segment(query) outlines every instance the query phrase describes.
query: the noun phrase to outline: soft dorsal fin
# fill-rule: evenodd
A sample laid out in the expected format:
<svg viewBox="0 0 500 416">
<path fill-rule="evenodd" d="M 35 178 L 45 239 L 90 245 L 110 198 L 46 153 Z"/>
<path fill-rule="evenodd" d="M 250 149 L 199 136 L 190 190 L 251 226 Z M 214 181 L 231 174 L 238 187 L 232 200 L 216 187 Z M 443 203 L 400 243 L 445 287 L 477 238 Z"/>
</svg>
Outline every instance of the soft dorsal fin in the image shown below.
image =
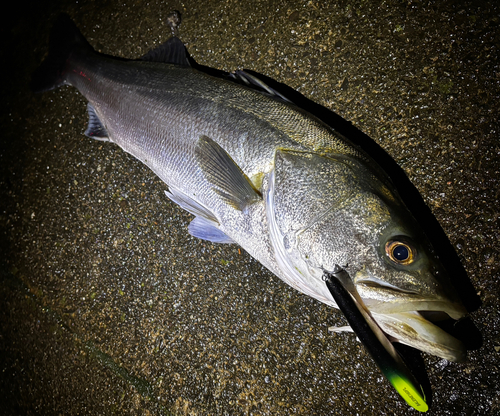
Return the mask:
<svg viewBox="0 0 500 416">
<path fill-rule="evenodd" d="M 236 164 L 223 148 L 207 136 L 201 136 L 196 146 L 195 153 L 199 166 L 209 183 L 211 183 L 215 192 L 222 197 L 225 202 L 236 209 L 243 211 L 246 207 L 252 203 L 262 199 L 261 195 L 254 188 L 250 180 Z"/>
<path fill-rule="evenodd" d="M 158 47 L 149 51 L 149 52 L 140 59 L 145 61 L 172 64 L 186 67 L 190 67 L 187 50 L 183 43 L 179 38 L 174 36 Z"/>
</svg>

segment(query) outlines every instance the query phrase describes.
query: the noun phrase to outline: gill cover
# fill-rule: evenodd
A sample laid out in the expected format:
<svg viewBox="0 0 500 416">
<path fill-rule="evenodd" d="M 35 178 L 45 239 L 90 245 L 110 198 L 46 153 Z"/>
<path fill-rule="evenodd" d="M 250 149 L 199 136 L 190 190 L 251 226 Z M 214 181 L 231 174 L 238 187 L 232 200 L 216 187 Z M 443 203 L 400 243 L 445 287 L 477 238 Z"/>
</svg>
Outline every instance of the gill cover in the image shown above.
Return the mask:
<svg viewBox="0 0 500 416">
<path fill-rule="evenodd" d="M 270 178 L 269 190 L 267 196 L 267 215 L 271 233 L 271 238 L 279 265 L 289 279 L 288 283 L 305 293 L 329 304 L 336 305 L 321 279 L 323 274 L 323 270 L 332 271 L 337 267 L 348 268 L 351 253 L 359 252 L 360 257 L 365 257 L 367 248 L 373 246 L 373 242 L 368 240 L 378 233 L 380 226 L 390 214 L 375 194 L 380 193 L 388 194 L 387 189 L 361 162 L 350 156 L 340 155 L 324 157 L 315 153 L 293 151 L 280 149 L 276 151 L 273 171 Z"/>
</svg>

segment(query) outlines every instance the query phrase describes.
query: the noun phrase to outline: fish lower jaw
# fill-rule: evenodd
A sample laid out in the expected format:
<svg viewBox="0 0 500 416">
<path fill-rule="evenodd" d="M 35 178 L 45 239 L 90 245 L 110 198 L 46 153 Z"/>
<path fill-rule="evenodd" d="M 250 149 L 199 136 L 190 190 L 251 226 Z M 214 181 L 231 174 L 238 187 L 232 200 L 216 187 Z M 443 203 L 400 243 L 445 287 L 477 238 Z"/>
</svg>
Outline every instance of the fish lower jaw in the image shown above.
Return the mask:
<svg viewBox="0 0 500 416">
<path fill-rule="evenodd" d="M 395 341 L 412 347 L 427 353 L 433 355 L 455 362 L 461 362 L 465 361 L 466 355 L 466 350 L 464 344 L 430 321 L 424 318 L 421 314 L 416 311 L 409 311 L 389 314 L 383 313 L 379 313 L 371 311 L 371 315 L 378 325 L 386 335 Z"/>
</svg>

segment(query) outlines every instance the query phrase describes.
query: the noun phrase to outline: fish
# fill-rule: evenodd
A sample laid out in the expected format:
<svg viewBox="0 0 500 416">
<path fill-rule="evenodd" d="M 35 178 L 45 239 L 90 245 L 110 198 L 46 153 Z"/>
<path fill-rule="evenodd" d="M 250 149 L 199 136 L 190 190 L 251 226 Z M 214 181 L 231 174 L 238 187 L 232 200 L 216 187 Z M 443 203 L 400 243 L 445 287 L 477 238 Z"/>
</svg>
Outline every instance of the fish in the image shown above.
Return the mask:
<svg viewBox="0 0 500 416">
<path fill-rule="evenodd" d="M 468 314 L 430 242 L 402 200 L 389 176 L 372 157 L 334 129 L 246 71 L 214 75 L 204 70 L 191 59 L 183 43 L 175 36 L 137 60 L 117 58 L 99 53 L 89 44 L 68 15 L 63 14 L 56 21 L 50 35 L 48 54 L 32 76 L 31 87 L 34 92 L 49 91 L 62 86 L 73 86 L 86 98 L 89 120 L 85 136 L 114 143 L 146 165 L 167 185 L 166 197 L 194 216 L 187 229 L 192 236 L 215 243 L 237 244 L 283 281 L 304 294 L 333 307 L 338 306 L 324 279 L 325 274 L 346 276 L 345 286 L 361 308 L 363 317 L 391 342 L 406 344 L 423 352 L 456 362 L 466 360 L 466 349 L 463 343 L 435 324 L 434 315 L 459 321 Z"/>
</svg>

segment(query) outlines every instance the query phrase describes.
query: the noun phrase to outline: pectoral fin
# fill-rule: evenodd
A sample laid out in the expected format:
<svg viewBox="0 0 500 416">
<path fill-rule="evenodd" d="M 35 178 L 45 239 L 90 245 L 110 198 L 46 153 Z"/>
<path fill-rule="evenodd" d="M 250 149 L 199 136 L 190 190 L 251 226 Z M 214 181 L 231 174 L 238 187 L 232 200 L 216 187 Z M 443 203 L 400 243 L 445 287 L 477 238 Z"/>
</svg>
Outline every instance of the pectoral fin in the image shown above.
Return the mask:
<svg viewBox="0 0 500 416">
<path fill-rule="evenodd" d="M 251 204 L 262 199 L 261 195 L 254 188 L 251 182 L 248 178 L 222 147 L 214 141 L 206 136 L 201 136 L 196 146 L 195 153 L 199 166 L 208 182 L 213 186 L 213 190 L 229 205 L 241 211 Z"/>
</svg>

